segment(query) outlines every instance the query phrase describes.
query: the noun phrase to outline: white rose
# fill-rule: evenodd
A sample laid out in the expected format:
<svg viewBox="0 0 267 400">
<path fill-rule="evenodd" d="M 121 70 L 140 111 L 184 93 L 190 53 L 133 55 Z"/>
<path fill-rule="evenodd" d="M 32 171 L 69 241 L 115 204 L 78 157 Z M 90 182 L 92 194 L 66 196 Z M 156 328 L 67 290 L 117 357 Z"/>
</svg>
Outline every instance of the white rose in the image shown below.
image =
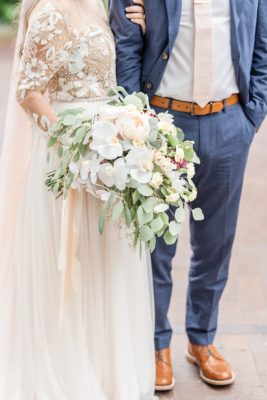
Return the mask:
<svg viewBox="0 0 267 400">
<path fill-rule="evenodd" d="M 177 202 L 179 198 L 179 194 L 177 193 L 173 193 L 171 194 L 166 197 L 166 202 L 169 203 L 175 203 Z"/>
<path fill-rule="evenodd" d="M 157 172 L 155 173 L 153 173 L 151 180 L 149 183 L 150 186 L 155 189 L 158 189 L 163 182 L 163 177 L 161 173 Z"/>
<path fill-rule="evenodd" d="M 160 113 L 156 116 L 158 117 L 160 121 L 165 121 L 167 123 L 172 124 L 174 123 L 174 119 L 173 115 L 168 113 L 169 112 L 164 112 L 166 113 Z"/>
<path fill-rule="evenodd" d="M 195 200 L 197 196 L 197 191 L 194 187 L 191 192 L 184 194 L 182 194 L 183 199 L 187 202 L 191 202 Z"/>
<path fill-rule="evenodd" d="M 178 163 L 183 160 L 185 156 L 184 151 L 181 147 L 180 149 L 177 145 L 176 150 L 175 157 L 175 161 Z"/>
<path fill-rule="evenodd" d="M 163 120 L 160 120 L 158 124 L 158 128 L 161 130 L 164 135 L 171 135 L 175 137 L 177 136 L 177 134 L 176 127 L 172 124 L 167 121 Z"/>
<path fill-rule="evenodd" d="M 117 118 L 116 125 L 118 128 L 120 133 L 125 139 L 134 141 L 138 143 L 144 143 L 148 139 L 150 131 L 150 125 L 146 116 L 136 112 L 132 113 L 124 113 Z"/>
</svg>

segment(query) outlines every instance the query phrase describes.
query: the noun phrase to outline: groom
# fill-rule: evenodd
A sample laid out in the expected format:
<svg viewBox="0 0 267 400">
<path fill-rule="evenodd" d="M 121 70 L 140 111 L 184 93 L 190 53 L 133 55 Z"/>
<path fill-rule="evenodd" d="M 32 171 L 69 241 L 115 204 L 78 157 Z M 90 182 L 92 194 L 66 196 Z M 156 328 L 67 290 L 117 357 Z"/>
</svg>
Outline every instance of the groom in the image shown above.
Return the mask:
<svg viewBox="0 0 267 400">
<path fill-rule="evenodd" d="M 230 366 L 218 352 L 213 343 L 216 334 L 219 302 L 227 281 L 232 246 L 235 235 L 242 185 L 249 149 L 255 132 L 260 127 L 267 112 L 267 0 L 145 0 L 147 32 L 144 38 L 139 29 L 127 20 L 125 10 L 132 0 L 110 0 L 111 23 L 117 43 L 117 82 L 129 91 L 144 91 L 149 95 L 152 107 L 158 112 L 168 111 L 173 114 L 176 125 L 184 130 L 187 139 L 195 140 L 195 148 L 202 162 L 196 171 L 195 182 L 198 188 L 198 197 L 193 206 L 202 208 L 206 219 L 202 222 L 190 221 L 192 254 L 187 301 L 186 327 L 189 340 L 186 358 L 198 366 L 201 378 L 206 382 L 215 385 L 225 385 L 233 383 L 235 376 Z M 172 291 L 171 265 L 177 246 L 167 246 L 160 238 L 152 255 L 156 311 L 155 345 L 156 349 L 156 384 L 158 390 L 170 390 L 174 385 L 170 353 L 172 330 L 167 317 Z"/>
</svg>

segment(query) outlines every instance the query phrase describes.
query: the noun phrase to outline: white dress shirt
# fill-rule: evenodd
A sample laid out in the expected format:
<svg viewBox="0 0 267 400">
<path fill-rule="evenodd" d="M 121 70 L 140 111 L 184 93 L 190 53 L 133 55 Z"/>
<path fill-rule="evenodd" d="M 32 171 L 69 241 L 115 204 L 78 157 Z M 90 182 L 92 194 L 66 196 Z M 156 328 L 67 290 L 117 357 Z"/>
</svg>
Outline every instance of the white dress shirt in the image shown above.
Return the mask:
<svg viewBox="0 0 267 400">
<path fill-rule="evenodd" d="M 191 102 L 193 101 L 194 54 L 195 31 L 194 20 L 194 11 L 193 0 L 182 0 L 182 12 L 179 32 L 175 42 L 175 44 L 162 80 L 156 94 L 163 97 L 173 98 L 173 99 Z M 219 101 L 225 99 L 234 93 L 240 92 L 237 85 L 231 53 L 230 18 L 230 0 L 212 0 L 213 47 L 213 95 L 210 101 Z"/>
</svg>

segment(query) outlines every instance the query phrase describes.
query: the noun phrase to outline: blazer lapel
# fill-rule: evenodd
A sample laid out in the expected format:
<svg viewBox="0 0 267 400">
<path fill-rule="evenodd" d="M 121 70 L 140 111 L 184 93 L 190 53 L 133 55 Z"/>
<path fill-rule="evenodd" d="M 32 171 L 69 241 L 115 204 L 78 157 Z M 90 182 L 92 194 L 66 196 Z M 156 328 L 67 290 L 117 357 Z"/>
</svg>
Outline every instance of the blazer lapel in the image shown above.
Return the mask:
<svg viewBox="0 0 267 400">
<path fill-rule="evenodd" d="M 174 42 L 178 33 L 179 29 L 181 14 L 182 4 L 182 0 L 165 0 L 166 2 L 166 6 L 168 17 L 168 27 L 169 39 L 170 49 L 172 49 L 174 44 Z"/>
</svg>

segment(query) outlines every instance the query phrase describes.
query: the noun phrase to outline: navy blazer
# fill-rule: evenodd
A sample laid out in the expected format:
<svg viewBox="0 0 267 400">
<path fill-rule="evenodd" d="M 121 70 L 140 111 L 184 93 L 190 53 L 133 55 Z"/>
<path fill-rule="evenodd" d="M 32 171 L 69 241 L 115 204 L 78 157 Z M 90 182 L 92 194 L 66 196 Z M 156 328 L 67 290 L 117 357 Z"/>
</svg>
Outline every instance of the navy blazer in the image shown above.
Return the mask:
<svg viewBox="0 0 267 400">
<path fill-rule="evenodd" d="M 147 93 L 150 97 L 154 95 L 160 83 L 168 61 L 168 56 L 171 52 L 178 34 L 181 14 L 182 0 L 145 0 L 147 27 L 147 34 L 143 36 L 139 26 L 132 23 L 125 17 L 125 7 L 131 5 L 131 0 L 110 0 L 110 23 L 115 36 L 117 56 L 117 78 L 118 84 L 124 86 L 129 92 L 140 91 Z M 260 126 L 267 113 L 267 0 L 229 0 L 231 4 L 231 38 L 232 56 L 242 104 L 247 115 L 257 129 Z M 180 79 L 174 75 L 173 79 Z"/>
</svg>

